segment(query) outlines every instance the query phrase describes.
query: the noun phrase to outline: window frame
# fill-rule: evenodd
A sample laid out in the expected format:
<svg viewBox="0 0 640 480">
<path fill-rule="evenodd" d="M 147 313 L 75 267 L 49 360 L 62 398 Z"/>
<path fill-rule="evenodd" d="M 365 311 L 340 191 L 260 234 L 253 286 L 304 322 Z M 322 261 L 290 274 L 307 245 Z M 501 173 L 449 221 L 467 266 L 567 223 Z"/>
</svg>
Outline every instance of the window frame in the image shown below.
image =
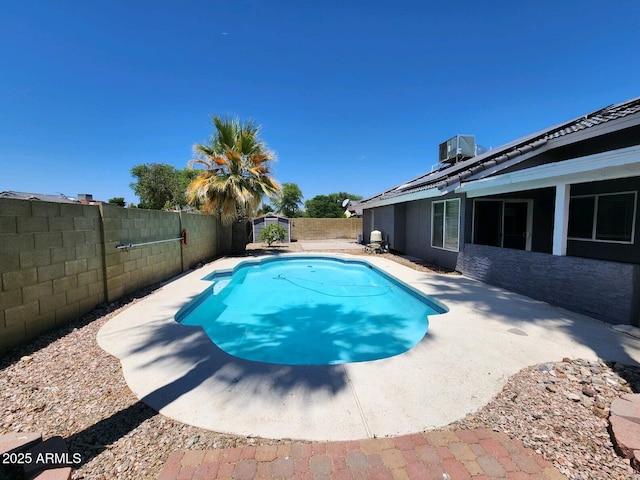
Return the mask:
<svg viewBox="0 0 640 480">
<path fill-rule="evenodd" d="M 471 235 L 472 235 L 471 243 L 478 245 L 485 245 L 481 243 L 477 243 L 476 232 L 476 228 L 477 224 L 476 219 L 477 206 L 478 202 L 492 202 L 500 204 L 500 230 L 499 234 L 500 240 L 500 245 L 486 245 L 497 248 L 511 248 L 504 246 L 505 232 L 505 208 L 506 204 L 512 204 L 519 203 L 527 205 L 525 249 L 521 251 L 532 251 L 533 227 L 534 199 L 510 198 L 489 198 L 481 197 L 473 199 L 473 210 Z"/>
<path fill-rule="evenodd" d="M 574 195 L 570 197 L 570 202 L 575 198 L 594 198 L 594 203 L 592 225 L 590 238 L 582 237 L 577 237 L 567 236 L 568 240 L 576 241 L 601 243 L 630 245 L 635 243 L 636 222 L 638 203 L 638 191 L 624 191 L 622 192 L 615 192 L 591 194 L 579 195 Z M 607 196 L 628 195 L 633 194 L 633 207 L 631 231 L 631 236 L 630 240 L 609 240 L 597 238 L 598 217 L 599 203 L 599 198 Z M 567 220 L 570 221 L 570 216 Z"/>
<path fill-rule="evenodd" d="M 445 199 L 431 202 L 431 220 L 430 243 L 431 248 L 453 252 L 460 252 L 460 235 L 461 213 L 461 198 Z M 447 202 L 457 202 L 458 206 L 457 211 L 457 228 L 456 245 L 455 249 L 447 247 L 446 237 L 447 238 Z M 435 206 L 438 204 L 443 204 L 442 225 L 441 224 L 442 234 L 442 246 L 434 245 L 434 235 L 435 213 Z"/>
</svg>

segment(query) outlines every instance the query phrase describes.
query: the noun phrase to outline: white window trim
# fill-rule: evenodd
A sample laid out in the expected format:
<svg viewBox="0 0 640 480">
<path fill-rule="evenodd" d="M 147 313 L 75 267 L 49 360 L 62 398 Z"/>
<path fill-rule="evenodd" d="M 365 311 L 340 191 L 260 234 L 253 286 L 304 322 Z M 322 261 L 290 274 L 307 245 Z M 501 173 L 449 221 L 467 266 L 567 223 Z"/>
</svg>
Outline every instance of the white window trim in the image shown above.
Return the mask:
<svg viewBox="0 0 640 480">
<path fill-rule="evenodd" d="M 592 238 L 567 237 L 568 240 L 576 241 L 600 243 L 629 245 L 635 243 L 636 220 L 637 210 L 637 191 L 625 191 L 623 192 L 615 192 L 594 194 L 576 195 L 571 196 L 570 199 L 577 198 L 595 198 L 594 213 L 592 228 Z M 604 240 L 596 238 L 597 226 L 598 204 L 598 198 L 604 196 L 622 195 L 626 194 L 634 194 L 634 208 L 632 218 L 631 241 L 613 240 Z"/>
<path fill-rule="evenodd" d="M 431 205 L 431 220 L 430 243 L 431 248 L 453 252 L 460 252 L 460 229 L 461 217 L 460 198 L 453 198 L 455 199 L 450 199 L 438 201 L 433 201 Z M 457 220 L 458 226 L 457 249 L 445 248 L 446 230 L 446 202 L 458 202 L 458 218 Z M 433 245 L 433 237 L 434 215 L 434 208 L 435 204 L 441 204 L 439 203 L 445 204 L 444 208 L 443 221 L 443 247 Z"/>
</svg>

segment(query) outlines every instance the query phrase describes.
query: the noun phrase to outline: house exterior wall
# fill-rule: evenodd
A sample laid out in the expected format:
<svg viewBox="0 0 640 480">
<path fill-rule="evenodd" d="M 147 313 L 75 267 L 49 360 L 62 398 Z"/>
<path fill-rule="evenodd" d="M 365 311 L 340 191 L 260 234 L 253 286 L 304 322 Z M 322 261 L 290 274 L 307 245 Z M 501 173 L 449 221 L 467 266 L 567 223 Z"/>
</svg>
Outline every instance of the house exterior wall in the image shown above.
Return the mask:
<svg viewBox="0 0 640 480">
<path fill-rule="evenodd" d="M 373 212 L 375 226 L 384 232 L 384 228 L 397 231 L 400 224 L 405 226 L 404 249 L 399 251 L 460 272 L 469 277 L 514 290 L 529 296 L 613 323 L 625 323 L 640 326 L 640 283 L 639 246 L 640 207 L 636 212 L 636 233 L 634 245 L 627 245 L 574 241 L 568 241 L 568 256 L 551 256 L 555 200 L 555 189 L 547 188 L 494 196 L 488 198 L 533 199 L 533 226 L 531 251 L 476 245 L 472 243 L 473 213 L 473 200 L 460 196 L 450 196 L 436 199 L 461 198 L 460 253 L 431 247 L 431 219 L 433 198 L 365 210 L 364 226 L 370 225 L 370 216 Z M 627 179 L 572 186 L 572 194 L 611 193 L 617 191 L 635 191 L 640 189 L 638 178 Z"/>
<path fill-rule="evenodd" d="M 431 202 L 427 200 L 417 200 L 406 203 L 406 247 L 404 253 L 433 262 L 434 261 L 430 246 Z"/>
<path fill-rule="evenodd" d="M 635 218 L 635 237 L 633 244 L 611 243 L 568 239 L 567 248 L 567 254 L 571 256 L 578 256 L 582 257 L 640 264 L 640 176 L 623 179 L 572 185 L 571 190 L 571 195 L 580 195 L 603 194 L 621 192 L 637 192 Z"/>
<path fill-rule="evenodd" d="M 0 335 L 0 354 L 49 330 L 66 325 L 100 304 L 112 301 L 145 286 L 164 280 L 227 251 L 231 245 L 230 228 L 221 227 L 217 218 L 213 216 L 123 208 L 111 205 L 85 205 L 0 198 Z M 182 228 L 188 231 L 188 244 L 184 245 L 178 240 L 117 250 L 118 245 L 179 238 Z"/>
<path fill-rule="evenodd" d="M 458 258 L 458 252 L 454 252 L 437 248 L 431 247 L 431 200 L 419 200 L 407 204 L 407 214 L 406 218 L 407 232 L 406 250 L 402 253 L 427 260 L 425 261 L 451 269 L 455 268 Z M 460 209 L 462 236 L 464 229 L 464 201 L 460 201 Z"/>
<path fill-rule="evenodd" d="M 369 243 L 371 230 L 374 230 L 373 225 L 375 213 L 374 210 L 376 209 L 364 209 L 361 217 L 362 221 L 362 243 Z"/>
<path fill-rule="evenodd" d="M 369 243 L 371 231 L 376 230 L 380 230 L 384 241 L 388 241 L 390 249 L 400 252 L 404 252 L 406 248 L 406 204 L 397 204 L 377 208 L 364 210 L 362 219 L 363 231 L 363 239 L 364 243 Z"/>
<path fill-rule="evenodd" d="M 479 197 L 466 200 L 467 210 L 468 214 L 464 220 L 466 228 L 464 239 L 465 243 L 473 243 L 473 228 L 474 202 L 484 200 L 529 200 L 533 201 L 531 243 L 531 250 L 543 253 L 551 253 L 553 242 L 553 231 L 555 202 L 555 189 L 551 188 L 540 189 L 509 193 L 484 197 Z"/>
<path fill-rule="evenodd" d="M 541 253 L 470 244 L 465 244 L 456 269 L 467 276 L 484 282 L 506 288 L 549 303 L 592 316 L 612 324 L 624 323 L 640 326 L 640 265 L 566 256 L 557 256 Z"/>
<path fill-rule="evenodd" d="M 363 210 L 363 236 L 365 243 L 369 242 L 371 230 L 381 230 L 384 239 L 389 241 L 390 248 L 397 252 L 417 257 L 453 270 L 457 263 L 458 252 L 431 247 L 431 215 L 433 199 L 424 199 Z M 460 238 L 464 238 L 465 232 L 465 216 L 466 208 L 464 196 L 455 195 L 434 199 L 436 201 L 460 198 Z"/>
<path fill-rule="evenodd" d="M 555 212 L 555 189 L 543 189 L 530 192 L 533 200 L 533 214 L 532 251 L 543 253 L 552 253 L 553 247 L 554 216 Z"/>
<path fill-rule="evenodd" d="M 403 253 L 406 249 L 406 204 L 394 204 L 394 229 L 392 238 L 393 242 L 390 241 L 390 248 Z"/>
<path fill-rule="evenodd" d="M 375 209 L 374 216 L 374 226 L 373 230 L 379 230 L 382 234 L 383 241 L 388 241 L 390 245 L 394 245 L 394 236 L 396 230 L 395 225 L 395 205 L 390 205 L 381 207 Z"/>
<path fill-rule="evenodd" d="M 384 226 L 398 230 L 401 221 L 405 223 L 404 252 L 446 267 L 454 266 L 465 275 L 498 285 L 614 323 L 640 324 L 640 176 L 639 172 L 640 100 L 632 99 L 516 140 L 470 162 L 427 174 L 364 202 L 363 206 L 387 203 L 386 207 L 370 209 L 378 227 L 386 218 L 385 211 L 400 212 L 399 207 L 404 204 L 404 216 L 393 219 Z M 460 253 L 431 247 L 432 207 L 435 201 L 450 197 L 428 198 L 445 190 L 468 195 L 461 203 Z M 634 191 L 635 204 L 632 211 L 630 196 L 586 198 L 575 200 L 576 195 L 585 197 Z M 504 200 L 503 204 L 478 204 L 478 200 L 495 201 Z M 391 192 L 402 192 L 395 198 L 388 197 Z M 634 223 L 630 233 L 629 228 L 631 215 Z M 525 202 L 534 209 L 522 207 Z M 567 238 L 568 233 L 580 238 Z"/>
</svg>

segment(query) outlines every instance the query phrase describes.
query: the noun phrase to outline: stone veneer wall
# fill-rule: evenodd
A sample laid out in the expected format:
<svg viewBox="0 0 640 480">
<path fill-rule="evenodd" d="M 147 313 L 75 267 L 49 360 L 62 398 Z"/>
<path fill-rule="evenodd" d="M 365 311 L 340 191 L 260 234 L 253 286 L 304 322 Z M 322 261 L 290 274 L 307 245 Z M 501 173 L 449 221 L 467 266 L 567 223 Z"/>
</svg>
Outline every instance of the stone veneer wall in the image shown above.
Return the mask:
<svg viewBox="0 0 640 480">
<path fill-rule="evenodd" d="M 313 240 L 336 239 L 350 239 L 355 241 L 358 235 L 362 235 L 362 218 L 350 218 L 290 218 L 291 240 Z"/>
<path fill-rule="evenodd" d="M 122 208 L 112 205 L 85 205 L 10 199 L 0 199 L 0 355 L 12 347 L 30 340 L 47 331 L 67 324 L 102 303 L 113 301 L 146 286 L 169 278 L 226 252 L 230 246 L 230 229 L 221 227 L 216 217 L 204 215 Z M 178 238 L 183 228 L 188 231 L 188 243 L 185 247 L 179 240 L 121 249 L 116 246 Z"/>
<path fill-rule="evenodd" d="M 465 244 L 463 252 L 459 255 L 456 269 L 466 276 L 521 293 L 534 298 L 600 319 L 609 323 L 638 325 L 640 321 L 640 265 L 621 263 L 569 256 L 556 256 L 548 254 L 470 244 Z"/>
</svg>

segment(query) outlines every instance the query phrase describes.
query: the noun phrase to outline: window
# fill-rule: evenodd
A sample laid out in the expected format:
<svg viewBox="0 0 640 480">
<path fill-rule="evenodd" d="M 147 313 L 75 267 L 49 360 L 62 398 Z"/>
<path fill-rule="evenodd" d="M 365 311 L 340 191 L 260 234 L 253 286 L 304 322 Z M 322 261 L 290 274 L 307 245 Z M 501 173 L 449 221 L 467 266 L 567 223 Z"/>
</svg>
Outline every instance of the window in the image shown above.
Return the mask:
<svg viewBox="0 0 640 480">
<path fill-rule="evenodd" d="M 569 206 L 569 216 L 568 237 L 572 239 L 608 242 L 618 242 L 633 243 L 635 224 L 636 192 L 625 192 L 626 193 L 592 195 L 572 197 Z"/>
<path fill-rule="evenodd" d="M 460 209 L 460 199 L 453 199 L 451 200 L 432 202 L 432 239 L 431 246 L 457 252 L 459 249 L 459 231 Z"/>
<path fill-rule="evenodd" d="M 473 230 L 473 243 L 483 245 L 524 250 L 531 250 L 532 242 L 533 216 L 533 199 L 507 199 L 503 200 L 487 199 L 476 199 L 474 203 Z"/>
</svg>

